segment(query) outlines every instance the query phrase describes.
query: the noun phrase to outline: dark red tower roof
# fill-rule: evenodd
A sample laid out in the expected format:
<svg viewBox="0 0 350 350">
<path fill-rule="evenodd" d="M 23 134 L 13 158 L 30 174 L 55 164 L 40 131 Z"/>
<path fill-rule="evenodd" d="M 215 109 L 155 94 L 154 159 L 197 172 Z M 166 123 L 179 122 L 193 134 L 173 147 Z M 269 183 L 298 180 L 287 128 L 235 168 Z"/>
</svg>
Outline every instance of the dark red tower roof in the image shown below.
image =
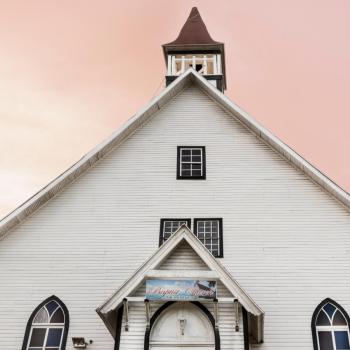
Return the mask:
<svg viewBox="0 0 350 350">
<path fill-rule="evenodd" d="M 168 46 L 196 45 L 200 44 L 203 45 L 216 45 L 222 43 L 213 40 L 210 35 L 201 17 L 197 7 L 193 7 L 187 20 L 181 30 L 177 39 L 169 43 L 164 45 L 165 46 L 170 45 Z"/>
</svg>

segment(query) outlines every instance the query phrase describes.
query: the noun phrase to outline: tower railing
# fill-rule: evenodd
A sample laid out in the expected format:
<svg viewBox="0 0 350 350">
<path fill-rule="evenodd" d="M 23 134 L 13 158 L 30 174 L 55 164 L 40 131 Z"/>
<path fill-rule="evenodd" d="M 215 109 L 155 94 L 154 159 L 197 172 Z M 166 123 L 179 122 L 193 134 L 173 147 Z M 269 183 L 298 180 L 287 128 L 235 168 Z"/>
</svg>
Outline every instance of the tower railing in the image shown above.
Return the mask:
<svg viewBox="0 0 350 350">
<path fill-rule="evenodd" d="M 215 75 L 222 74 L 221 69 L 221 58 L 219 54 L 214 54 L 209 56 L 205 55 L 196 56 L 184 55 L 180 57 L 176 57 L 175 55 L 168 55 L 168 75 L 173 75 L 177 76 L 181 74 L 191 67 L 196 70 L 203 75 Z"/>
</svg>

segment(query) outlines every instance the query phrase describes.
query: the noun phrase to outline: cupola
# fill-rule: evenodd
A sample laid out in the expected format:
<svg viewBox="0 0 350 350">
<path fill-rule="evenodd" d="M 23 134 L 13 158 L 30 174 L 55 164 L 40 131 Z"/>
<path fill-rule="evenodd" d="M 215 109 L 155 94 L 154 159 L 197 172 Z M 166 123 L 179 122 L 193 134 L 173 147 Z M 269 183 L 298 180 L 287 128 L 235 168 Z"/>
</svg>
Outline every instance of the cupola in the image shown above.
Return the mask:
<svg viewBox="0 0 350 350">
<path fill-rule="evenodd" d="M 210 35 L 203 21 L 197 8 L 193 7 L 187 20 L 181 30 L 176 40 L 166 44 L 162 45 L 167 66 L 166 85 L 168 85 L 189 68 L 192 68 L 202 75 L 213 85 L 223 92 L 226 88 L 224 44 L 213 40 Z"/>
</svg>

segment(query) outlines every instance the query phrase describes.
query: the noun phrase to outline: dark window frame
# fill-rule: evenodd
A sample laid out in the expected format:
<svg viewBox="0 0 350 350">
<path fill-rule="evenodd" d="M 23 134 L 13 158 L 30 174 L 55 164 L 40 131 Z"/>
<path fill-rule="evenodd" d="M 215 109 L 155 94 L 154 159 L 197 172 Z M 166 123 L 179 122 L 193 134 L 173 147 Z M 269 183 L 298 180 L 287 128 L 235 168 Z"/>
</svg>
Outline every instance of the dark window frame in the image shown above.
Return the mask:
<svg viewBox="0 0 350 350">
<path fill-rule="evenodd" d="M 68 310 L 66 306 L 59 298 L 54 295 L 53 295 L 46 299 L 37 306 L 31 314 L 27 323 L 27 324 L 23 341 L 22 350 L 26 350 L 28 346 L 29 338 L 34 318 L 40 309 L 45 305 L 51 301 L 54 301 L 58 303 L 61 307 L 63 311 L 65 318 L 64 328 L 63 330 L 62 341 L 61 345 L 60 350 L 65 350 L 66 348 L 67 337 L 69 328 L 69 314 Z"/>
<path fill-rule="evenodd" d="M 205 180 L 206 178 L 206 153 L 205 146 L 177 146 L 177 179 L 180 180 Z M 186 148 L 192 149 L 194 148 L 201 149 L 202 153 L 202 175 L 198 176 L 182 176 L 180 171 L 181 167 L 180 165 L 181 163 L 181 149 L 185 149 Z"/>
<path fill-rule="evenodd" d="M 328 303 L 332 304 L 341 311 L 346 320 L 348 325 L 349 331 L 350 333 L 350 319 L 348 314 L 344 308 L 339 304 L 330 298 L 326 298 L 316 307 L 312 316 L 311 322 L 311 326 L 314 350 L 319 350 L 317 336 L 316 323 L 318 315 L 321 309 Z"/>
<path fill-rule="evenodd" d="M 174 221 L 178 222 L 181 221 L 185 221 L 187 222 L 187 226 L 190 230 L 191 228 L 191 218 L 161 218 L 160 221 L 160 226 L 159 243 L 159 247 L 164 243 L 163 236 L 163 232 L 164 222 L 167 221 Z"/>
<path fill-rule="evenodd" d="M 223 250 L 223 219 L 221 218 L 194 218 L 193 221 L 194 233 L 198 238 L 198 234 L 197 230 L 198 226 L 198 221 L 218 221 L 219 225 L 218 240 L 219 238 L 219 254 L 217 255 L 212 255 L 217 258 L 222 258 L 224 257 Z"/>
</svg>

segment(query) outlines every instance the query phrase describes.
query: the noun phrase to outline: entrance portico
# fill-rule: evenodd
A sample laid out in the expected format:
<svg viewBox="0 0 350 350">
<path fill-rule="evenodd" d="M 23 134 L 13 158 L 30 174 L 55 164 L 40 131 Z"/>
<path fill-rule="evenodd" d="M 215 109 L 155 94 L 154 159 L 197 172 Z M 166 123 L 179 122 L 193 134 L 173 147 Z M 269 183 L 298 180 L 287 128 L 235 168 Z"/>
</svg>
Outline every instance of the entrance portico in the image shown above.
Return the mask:
<svg viewBox="0 0 350 350">
<path fill-rule="evenodd" d="M 192 350 L 196 349 L 213 350 L 220 350 L 220 338 L 221 334 L 232 342 L 248 342 L 248 335 L 253 343 L 263 342 L 263 312 L 243 290 L 216 258 L 207 250 L 199 240 L 184 224 L 135 272 L 133 276 L 120 287 L 97 311 L 100 316 L 115 339 L 115 349 L 132 349 L 172 350 L 179 349 Z M 179 264 L 179 260 L 185 253 L 188 258 L 189 263 L 184 266 Z"/>
</svg>

